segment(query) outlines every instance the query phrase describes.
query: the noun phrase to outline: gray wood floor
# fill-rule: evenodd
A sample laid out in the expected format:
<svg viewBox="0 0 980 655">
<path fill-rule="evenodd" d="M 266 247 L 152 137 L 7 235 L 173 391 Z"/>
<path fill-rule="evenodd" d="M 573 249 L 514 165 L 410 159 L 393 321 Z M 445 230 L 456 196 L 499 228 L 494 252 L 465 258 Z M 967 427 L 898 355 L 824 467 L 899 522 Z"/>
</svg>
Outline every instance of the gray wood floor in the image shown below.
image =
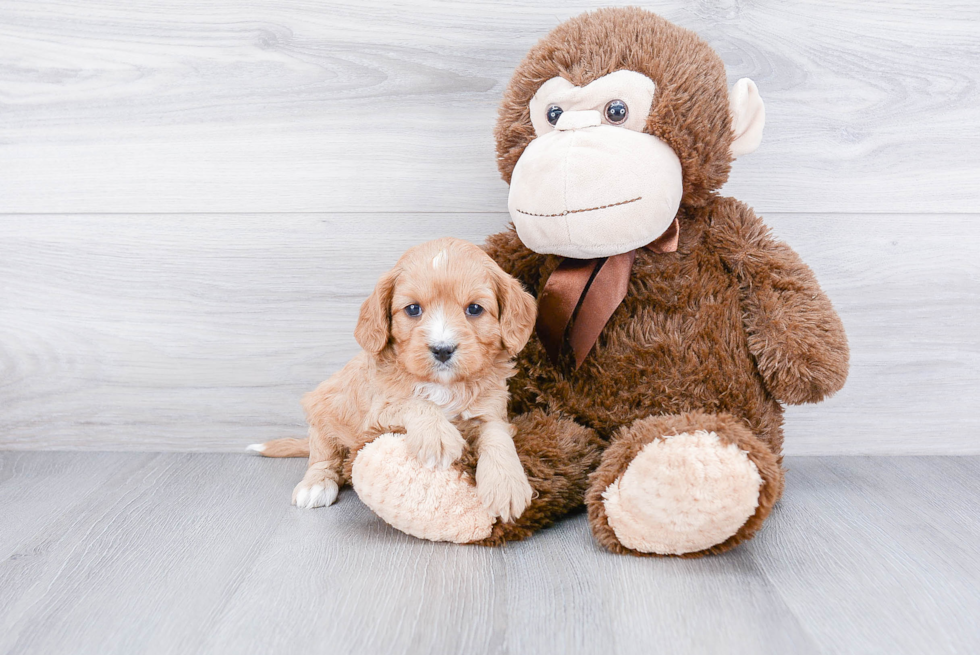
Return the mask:
<svg viewBox="0 0 980 655">
<path fill-rule="evenodd" d="M 0 653 L 461 653 L 665 652 L 788 653 L 964 653 L 980 651 L 980 520 L 980 457 L 788 457 L 787 494 L 760 537 L 731 553 L 697 561 L 644 559 L 610 555 L 596 547 L 581 514 L 522 543 L 495 550 L 421 542 L 386 527 L 347 490 L 333 508 L 302 512 L 288 506 L 288 494 L 305 464 L 299 460 L 272 461 L 227 454 L 0 452 Z"/>
</svg>

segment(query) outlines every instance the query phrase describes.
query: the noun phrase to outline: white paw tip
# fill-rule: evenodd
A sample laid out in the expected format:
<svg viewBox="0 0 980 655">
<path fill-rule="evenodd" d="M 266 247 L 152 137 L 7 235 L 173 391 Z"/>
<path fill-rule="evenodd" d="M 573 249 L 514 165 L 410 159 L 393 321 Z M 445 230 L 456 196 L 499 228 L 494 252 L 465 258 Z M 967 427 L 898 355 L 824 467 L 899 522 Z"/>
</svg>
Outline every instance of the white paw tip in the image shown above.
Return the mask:
<svg viewBox="0 0 980 655">
<path fill-rule="evenodd" d="M 306 506 L 306 502 L 310 491 L 306 488 L 302 488 L 296 492 L 293 500 L 293 504 L 297 507 L 302 508 Z"/>
<path fill-rule="evenodd" d="M 246 447 L 246 452 L 250 452 L 260 454 L 264 453 L 265 449 L 264 444 L 252 444 Z"/>
<path fill-rule="evenodd" d="M 300 508 L 311 509 L 326 506 L 331 504 L 336 500 L 339 491 L 339 487 L 335 482 L 327 480 L 322 484 L 317 483 L 309 487 L 303 487 L 296 492 L 295 500 L 294 504 Z"/>
</svg>

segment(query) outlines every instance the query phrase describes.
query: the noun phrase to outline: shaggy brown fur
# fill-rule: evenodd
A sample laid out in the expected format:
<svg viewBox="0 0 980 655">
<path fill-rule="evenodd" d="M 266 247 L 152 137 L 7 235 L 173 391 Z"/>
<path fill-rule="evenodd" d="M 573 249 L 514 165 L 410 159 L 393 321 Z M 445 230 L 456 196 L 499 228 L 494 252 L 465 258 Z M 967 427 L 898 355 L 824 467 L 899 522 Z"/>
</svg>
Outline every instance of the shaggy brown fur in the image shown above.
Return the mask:
<svg viewBox="0 0 980 655">
<path fill-rule="evenodd" d="M 654 80 L 658 88 L 645 130 L 671 145 L 683 165 L 684 197 L 679 211 L 680 241 L 677 252 L 661 254 L 639 249 L 626 297 L 604 328 L 592 353 L 576 372 L 568 352 L 558 365 L 551 364 L 539 340 L 533 338 L 518 358 L 518 373 L 510 382 L 518 448 L 538 498 L 514 527 L 496 529 L 488 543 L 523 537 L 587 500 L 590 521 L 598 541 L 614 552 L 634 552 L 620 544 L 606 520 L 601 494 L 623 472 L 643 445 L 680 431 L 709 430 L 748 453 L 764 481 L 757 510 L 734 537 L 690 556 L 721 552 L 754 535 L 782 492 L 782 403 L 816 402 L 841 389 L 847 375 L 848 351 L 843 326 L 810 270 L 789 247 L 775 240 L 752 210 L 735 200 L 716 195 L 730 171 L 732 131 L 724 64 L 698 36 L 639 9 L 608 9 L 566 21 L 532 49 L 516 71 L 505 95 L 496 130 L 498 164 L 505 181 L 534 134 L 527 110 L 529 101 L 541 83 L 559 74 L 579 86 L 620 69 L 639 71 Z M 488 238 L 487 252 L 537 296 L 561 258 L 530 252 L 512 229 Z M 597 441 L 579 426 L 590 428 L 606 441 Z M 599 465 L 596 448 L 609 443 Z M 592 471 L 587 494 L 580 481 Z"/>
</svg>

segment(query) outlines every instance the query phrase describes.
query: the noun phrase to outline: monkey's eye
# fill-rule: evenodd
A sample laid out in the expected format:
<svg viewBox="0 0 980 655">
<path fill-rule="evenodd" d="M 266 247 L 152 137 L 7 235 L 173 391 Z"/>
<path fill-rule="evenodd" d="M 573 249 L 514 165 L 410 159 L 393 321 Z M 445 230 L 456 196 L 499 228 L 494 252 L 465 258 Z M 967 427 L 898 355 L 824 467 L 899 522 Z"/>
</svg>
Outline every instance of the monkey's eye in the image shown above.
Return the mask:
<svg viewBox="0 0 980 655">
<path fill-rule="evenodd" d="M 480 316 L 484 311 L 483 307 L 479 305 L 474 303 L 467 306 L 465 312 L 467 316 L 472 317 Z"/>
<path fill-rule="evenodd" d="M 628 116 L 628 106 L 621 100 L 617 99 L 609 102 L 605 108 L 605 116 L 609 123 L 616 125 L 624 123 Z"/>
<path fill-rule="evenodd" d="M 419 317 L 422 313 L 422 308 L 417 304 L 412 303 L 404 308 L 405 313 L 410 317 Z"/>
<path fill-rule="evenodd" d="M 558 121 L 563 112 L 562 108 L 556 105 L 553 105 L 548 108 L 547 113 L 547 119 L 550 124 L 554 126 Z"/>
</svg>

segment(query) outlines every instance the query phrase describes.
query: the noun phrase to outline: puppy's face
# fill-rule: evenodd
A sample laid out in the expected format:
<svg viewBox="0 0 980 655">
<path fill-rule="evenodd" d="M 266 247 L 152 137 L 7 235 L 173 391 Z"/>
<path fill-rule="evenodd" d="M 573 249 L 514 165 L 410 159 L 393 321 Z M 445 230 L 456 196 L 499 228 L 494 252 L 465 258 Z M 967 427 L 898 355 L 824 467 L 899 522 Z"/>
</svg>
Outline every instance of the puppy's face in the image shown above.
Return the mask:
<svg viewBox="0 0 980 655">
<path fill-rule="evenodd" d="M 377 353 L 389 347 L 400 365 L 418 379 L 445 384 L 482 375 L 495 361 L 515 355 L 525 345 L 533 328 L 536 308 L 532 297 L 524 291 L 519 282 L 504 273 L 489 256 L 473 244 L 455 239 L 440 239 L 408 250 L 392 271 L 381 278 L 374 293 L 364 304 L 355 335 L 364 349 Z"/>
</svg>

